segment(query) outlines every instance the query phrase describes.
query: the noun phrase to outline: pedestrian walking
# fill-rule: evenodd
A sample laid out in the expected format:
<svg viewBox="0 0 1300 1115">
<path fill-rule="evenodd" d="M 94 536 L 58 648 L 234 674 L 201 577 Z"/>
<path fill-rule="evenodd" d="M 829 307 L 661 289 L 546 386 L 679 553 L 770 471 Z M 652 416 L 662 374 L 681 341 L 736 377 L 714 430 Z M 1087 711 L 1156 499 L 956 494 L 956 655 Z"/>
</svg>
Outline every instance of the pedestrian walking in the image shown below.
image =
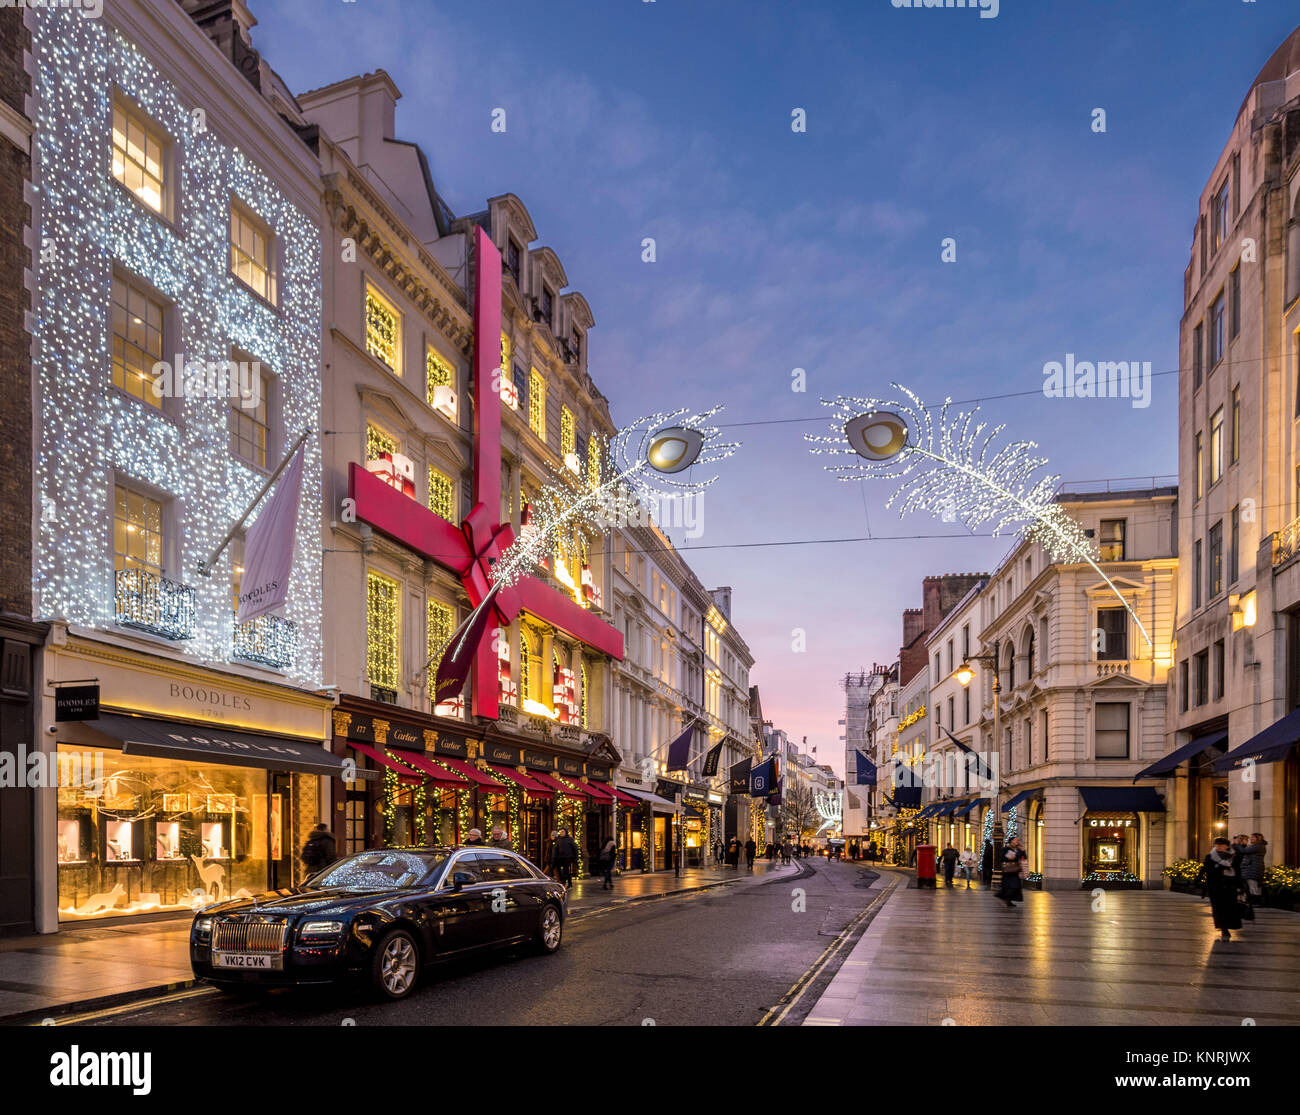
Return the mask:
<svg viewBox="0 0 1300 1115">
<path fill-rule="evenodd" d="M 737 838 L 733 837 L 728 846 L 726 860 L 728 866 L 734 869 L 738 869 L 739 860 L 741 852 L 740 844 Z"/>
<path fill-rule="evenodd" d="M 1262 887 L 1265 871 L 1265 859 L 1267 851 L 1267 843 L 1262 835 L 1256 832 L 1251 834 L 1248 843 L 1240 849 L 1241 859 L 1240 871 L 1250 905 L 1257 905 L 1262 895 Z"/>
<path fill-rule="evenodd" d="M 957 850 L 949 843 L 943 850 L 940 857 L 942 865 L 945 882 L 950 889 L 953 885 L 953 879 L 955 870 L 959 857 Z"/>
<path fill-rule="evenodd" d="M 746 842 L 744 846 L 747 868 L 752 871 L 757 849 L 757 845 L 751 836 Z"/>
<path fill-rule="evenodd" d="M 873 865 L 876 863 L 878 852 L 878 843 L 873 839 L 868 843 L 867 850 L 869 862 Z"/>
<path fill-rule="evenodd" d="M 775 848 L 773 842 L 768 841 L 765 846 L 765 858 L 770 862 L 774 858 Z"/>
<path fill-rule="evenodd" d="M 965 876 L 966 885 L 966 889 L 970 889 L 971 883 L 977 862 L 975 855 L 968 844 L 959 857 L 959 868 Z"/>
<path fill-rule="evenodd" d="M 498 848 L 511 849 L 511 843 L 500 823 L 492 826 L 491 831 L 490 846 Z"/>
<path fill-rule="evenodd" d="M 557 881 L 567 888 L 571 883 L 573 871 L 579 861 L 577 845 L 569 834 L 566 828 L 561 828 L 556 841 L 554 857 Z"/>
<path fill-rule="evenodd" d="M 790 866 L 793 848 L 790 841 L 787 836 L 782 844 L 782 860 L 784 865 Z"/>
<path fill-rule="evenodd" d="M 599 862 L 603 877 L 603 889 L 613 890 L 613 872 L 616 864 L 617 854 L 617 843 L 611 835 L 606 841 L 599 852 Z"/>
<path fill-rule="evenodd" d="M 993 846 L 991 841 L 986 841 L 983 845 L 981 857 L 981 877 L 983 882 L 986 887 L 990 887 L 993 875 Z"/>
<path fill-rule="evenodd" d="M 1014 908 L 1014 903 L 1023 902 L 1023 888 L 1022 871 L 1024 862 L 1027 858 L 1018 837 L 1012 837 L 1004 847 L 1002 859 L 1002 887 L 995 895 L 1010 908 Z"/>
<path fill-rule="evenodd" d="M 312 874 L 331 863 L 337 858 L 334 838 L 324 823 L 319 823 L 310 834 L 300 854 L 303 865 L 308 869 L 308 873 Z"/>
<path fill-rule="evenodd" d="M 1213 850 L 1205 859 L 1198 880 L 1202 881 L 1203 891 L 1211 903 L 1213 923 L 1220 932 L 1222 941 L 1231 940 L 1230 930 L 1242 928 L 1240 886 L 1241 853 L 1235 850 L 1226 837 L 1215 839 Z"/>
</svg>

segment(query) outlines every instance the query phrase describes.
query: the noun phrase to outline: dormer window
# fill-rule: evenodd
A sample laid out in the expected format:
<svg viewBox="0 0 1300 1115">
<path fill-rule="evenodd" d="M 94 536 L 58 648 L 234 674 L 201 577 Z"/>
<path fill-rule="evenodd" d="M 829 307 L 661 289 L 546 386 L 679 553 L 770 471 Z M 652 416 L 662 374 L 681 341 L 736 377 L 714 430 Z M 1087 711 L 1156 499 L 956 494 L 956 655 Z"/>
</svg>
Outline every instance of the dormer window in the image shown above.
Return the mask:
<svg viewBox="0 0 1300 1115">
<path fill-rule="evenodd" d="M 575 328 L 572 334 L 571 347 L 572 351 L 573 363 L 581 363 L 582 343 L 582 334 Z"/>
<path fill-rule="evenodd" d="M 540 311 L 542 316 L 542 320 L 549 326 L 553 323 L 554 299 L 551 290 L 544 283 L 540 299 Z"/>
<path fill-rule="evenodd" d="M 517 286 L 520 281 L 520 248 L 513 238 L 508 238 L 506 252 L 506 267 L 515 280 Z"/>
</svg>

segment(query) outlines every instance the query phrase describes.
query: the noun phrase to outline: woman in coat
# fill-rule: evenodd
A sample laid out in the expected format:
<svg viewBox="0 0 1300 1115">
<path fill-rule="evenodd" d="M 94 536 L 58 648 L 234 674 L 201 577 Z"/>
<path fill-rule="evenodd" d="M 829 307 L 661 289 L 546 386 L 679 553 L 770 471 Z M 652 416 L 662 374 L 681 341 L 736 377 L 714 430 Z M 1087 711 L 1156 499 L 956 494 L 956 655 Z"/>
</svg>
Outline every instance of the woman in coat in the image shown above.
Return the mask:
<svg viewBox="0 0 1300 1115">
<path fill-rule="evenodd" d="M 1205 858 L 1200 878 L 1204 881 L 1204 889 L 1211 903 L 1214 926 L 1220 930 L 1222 940 L 1230 940 L 1230 930 L 1242 928 L 1238 897 L 1241 881 L 1241 853 L 1234 851 L 1226 836 L 1215 839 L 1213 851 Z"/>
<path fill-rule="evenodd" d="M 613 889 L 613 872 L 616 866 L 617 854 L 617 843 L 611 835 L 601 848 L 598 858 L 603 875 L 603 884 L 602 889 Z"/>
<path fill-rule="evenodd" d="M 727 866 L 734 868 L 738 868 L 740 853 L 740 845 L 738 839 L 733 838 L 728 847 L 727 854 Z"/>
</svg>

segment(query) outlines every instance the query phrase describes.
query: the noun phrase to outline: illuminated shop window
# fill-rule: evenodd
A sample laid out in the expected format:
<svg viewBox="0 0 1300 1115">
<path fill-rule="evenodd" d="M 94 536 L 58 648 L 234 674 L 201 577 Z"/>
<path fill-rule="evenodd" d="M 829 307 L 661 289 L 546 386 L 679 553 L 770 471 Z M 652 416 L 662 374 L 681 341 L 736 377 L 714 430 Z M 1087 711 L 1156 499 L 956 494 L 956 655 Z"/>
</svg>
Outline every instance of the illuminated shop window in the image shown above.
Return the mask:
<svg viewBox="0 0 1300 1115">
<path fill-rule="evenodd" d="M 367 578 L 367 659 L 369 684 L 398 692 L 400 675 L 399 624 L 400 587 L 396 582 L 371 571 Z"/>
<path fill-rule="evenodd" d="M 428 404 L 432 407 L 436 405 L 435 400 L 436 387 L 454 387 L 454 370 L 450 363 L 443 358 L 430 347 L 426 351 L 426 392 Z"/>
<path fill-rule="evenodd" d="M 598 437 L 593 433 L 587 443 L 587 480 L 589 488 L 594 489 L 599 487 L 601 480 L 600 447 Z"/>
<path fill-rule="evenodd" d="M 400 376 L 400 316 L 394 306 L 372 286 L 367 283 L 365 301 L 366 351 Z"/>
<path fill-rule="evenodd" d="M 561 457 L 576 453 L 576 425 L 574 413 L 565 405 L 561 410 L 560 445 Z"/>
<path fill-rule="evenodd" d="M 164 160 L 168 142 L 165 133 L 134 108 L 119 102 L 114 104 L 112 165 L 114 177 L 135 196 L 156 213 L 164 214 L 165 190 L 166 186 Z"/>
<path fill-rule="evenodd" d="M 238 279 L 263 298 L 272 303 L 276 302 L 276 288 L 273 261 L 273 237 L 268 227 L 241 204 L 232 201 L 230 221 L 231 271 Z"/>
<path fill-rule="evenodd" d="M 164 316 L 164 305 L 141 286 L 126 278 L 114 275 L 113 283 L 112 329 L 113 333 L 112 370 L 114 386 L 150 405 L 161 408 L 162 398 L 154 389 L 153 365 L 162 360 Z"/>
<path fill-rule="evenodd" d="M 114 539 L 114 570 L 139 569 L 160 577 L 162 572 L 163 532 L 163 507 L 160 501 L 119 484 L 115 488 Z"/>
<path fill-rule="evenodd" d="M 436 660 L 450 641 L 455 629 L 455 613 L 453 608 L 439 601 L 429 599 L 427 610 L 427 657 L 433 664 L 428 671 L 427 689 L 430 701 L 436 701 Z"/>
<path fill-rule="evenodd" d="M 454 480 L 431 465 L 428 470 L 428 508 L 445 519 L 454 521 L 455 517 L 454 497 L 455 489 Z"/>
<path fill-rule="evenodd" d="M 377 426 L 367 423 L 366 452 L 366 463 L 376 460 L 386 454 L 392 455 L 397 453 L 399 448 L 397 440 Z"/>
<path fill-rule="evenodd" d="M 536 435 L 544 441 L 546 436 L 545 421 L 545 382 L 536 369 L 531 369 L 529 380 L 528 404 L 529 426 Z"/>
</svg>

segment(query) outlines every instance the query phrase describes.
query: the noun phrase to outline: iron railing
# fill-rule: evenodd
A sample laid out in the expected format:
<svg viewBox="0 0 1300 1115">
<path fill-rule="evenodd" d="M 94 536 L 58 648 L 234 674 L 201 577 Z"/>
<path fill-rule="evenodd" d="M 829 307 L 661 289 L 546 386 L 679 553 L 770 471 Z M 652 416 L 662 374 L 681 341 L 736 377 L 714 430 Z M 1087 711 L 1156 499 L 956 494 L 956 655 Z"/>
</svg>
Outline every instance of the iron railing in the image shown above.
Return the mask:
<svg viewBox="0 0 1300 1115">
<path fill-rule="evenodd" d="M 1273 566 L 1279 566 L 1300 552 L 1300 517 L 1297 517 L 1276 533 L 1273 560 Z"/>
<path fill-rule="evenodd" d="M 279 669 L 289 666 L 293 661 L 297 648 L 297 625 L 277 615 L 264 614 L 251 620 L 235 624 L 233 657 Z"/>
<path fill-rule="evenodd" d="M 173 640 L 193 639 L 196 631 L 194 591 L 191 587 L 173 582 L 144 569 L 122 569 L 115 573 L 115 598 L 116 622 Z"/>
</svg>

